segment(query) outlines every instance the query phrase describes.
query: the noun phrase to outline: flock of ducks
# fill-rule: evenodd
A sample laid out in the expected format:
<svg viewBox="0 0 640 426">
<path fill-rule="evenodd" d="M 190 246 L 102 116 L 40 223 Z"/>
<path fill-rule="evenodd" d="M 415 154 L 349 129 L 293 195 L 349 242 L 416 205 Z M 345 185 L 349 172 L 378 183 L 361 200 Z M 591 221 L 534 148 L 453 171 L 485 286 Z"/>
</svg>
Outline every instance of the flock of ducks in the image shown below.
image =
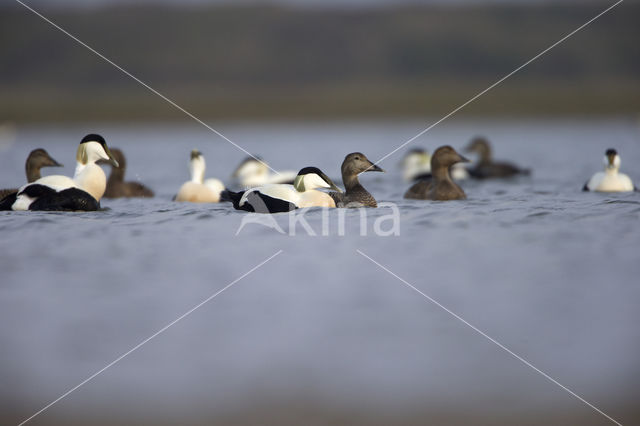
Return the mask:
<svg viewBox="0 0 640 426">
<path fill-rule="evenodd" d="M 326 174 L 316 167 L 304 167 L 298 173 L 290 171 L 271 173 L 268 165 L 258 157 L 250 157 L 244 160 L 232 174 L 245 190 L 237 192 L 226 189 L 222 181 L 213 178 L 205 179 L 206 162 L 199 150 L 192 150 L 189 163 L 190 179 L 180 187 L 173 200 L 180 202 L 211 203 L 230 202 L 235 209 L 253 212 L 268 213 L 287 212 L 298 208 L 313 207 L 345 208 L 356 207 L 377 207 L 376 199 L 360 184 L 358 177 L 362 172 L 385 172 L 380 167 L 370 161 L 362 152 L 348 153 L 341 166 L 342 179 L 345 190 L 340 189 Z M 75 172 L 72 178 L 62 175 L 41 176 L 41 167 L 62 167 L 43 149 L 34 149 L 29 155 L 26 162 L 27 184 L 17 189 L 0 190 L 0 210 L 88 211 L 99 210 L 101 198 L 136 197 L 154 197 L 153 191 L 138 182 L 124 182 L 126 162 L 123 152 L 115 148 L 110 150 L 102 136 L 91 133 L 82 139 L 77 151 Z M 403 178 L 413 184 L 403 196 L 408 199 L 444 201 L 466 199 L 466 194 L 456 181 L 469 178 L 482 179 L 506 178 L 522 175 L 530 175 L 530 171 L 505 162 L 497 162 L 492 159 L 490 144 L 485 138 L 475 137 L 464 151 L 477 154 L 479 159 L 473 167 L 465 168 L 463 164 L 470 161 L 450 146 L 441 146 L 431 155 L 423 149 L 411 149 L 402 160 Z M 596 173 L 584 185 L 583 191 L 614 192 L 625 192 L 637 190 L 629 177 L 620 172 L 620 157 L 614 149 L 607 149 L 604 159 L 604 171 Z M 100 165 L 108 163 L 112 168 L 108 181 Z"/>
</svg>

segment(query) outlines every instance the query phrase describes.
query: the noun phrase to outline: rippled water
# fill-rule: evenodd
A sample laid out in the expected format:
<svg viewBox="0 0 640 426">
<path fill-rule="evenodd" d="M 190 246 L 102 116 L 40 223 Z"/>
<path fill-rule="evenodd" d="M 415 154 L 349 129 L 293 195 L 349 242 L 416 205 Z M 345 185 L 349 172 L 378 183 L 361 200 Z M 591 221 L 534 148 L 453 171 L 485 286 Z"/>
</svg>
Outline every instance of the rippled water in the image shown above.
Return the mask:
<svg viewBox="0 0 640 426">
<path fill-rule="evenodd" d="M 504 182 L 463 183 L 469 200 L 443 203 L 402 200 L 406 186 L 396 165 L 404 150 L 380 164 L 389 172 L 366 174 L 360 179 L 379 201 L 396 203 L 400 210 L 399 236 L 375 236 L 373 223 L 390 214 L 390 209 L 367 210 L 366 236 L 360 236 L 360 211 L 346 211 L 344 235 L 339 232 L 340 212 L 312 209 L 301 213 L 317 236 L 310 236 L 299 223 L 294 237 L 251 222 L 236 235 L 246 213 L 233 211 L 229 205 L 174 204 L 170 199 L 187 176 L 189 150 L 199 147 L 208 162 L 207 177 L 227 178 L 245 154 L 196 125 L 39 127 L 19 128 L 14 142 L 6 134 L 0 145 L 0 181 L 3 187 L 22 184 L 24 158 L 34 147 L 43 147 L 72 174 L 77 141 L 88 132 L 99 132 L 128 155 L 128 179 L 138 179 L 157 191 L 156 199 L 103 200 L 104 211 L 89 213 L 0 213 L 1 246 L 0 327 L 0 406 L 9 425 L 18 423 L 280 250 L 280 254 L 35 418 L 33 424 L 103 422 L 119 419 L 180 424 L 202 422 L 269 424 L 440 423 L 498 424 L 503 419 L 552 424 L 608 424 L 607 419 L 357 252 L 363 253 L 623 424 L 638 422 L 639 362 L 640 194 L 592 194 L 579 191 L 587 178 L 600 168 L 604 149 L 615 146 L 622 156 L 622 170 L 640 182 L 640 127 L 634 119 L 472 121 L 450 120 L 412 144 L 432 149 L 444 143 L 460 148 L 473 134 L 486 134 L 494 143 L 496 156 L 534 169 L 533 177 Z M 360 149 L 374 161 L 427 125 L 421 122 L 360 122 L 275 124 L 239 123 L 218 126 L 225 135 L 281 170 L 316 165 L 339 182 L 339 166 L 345 154 Z M 286 234 L 292 229 L 288 213 L 274 217 Z"/>
</svg>

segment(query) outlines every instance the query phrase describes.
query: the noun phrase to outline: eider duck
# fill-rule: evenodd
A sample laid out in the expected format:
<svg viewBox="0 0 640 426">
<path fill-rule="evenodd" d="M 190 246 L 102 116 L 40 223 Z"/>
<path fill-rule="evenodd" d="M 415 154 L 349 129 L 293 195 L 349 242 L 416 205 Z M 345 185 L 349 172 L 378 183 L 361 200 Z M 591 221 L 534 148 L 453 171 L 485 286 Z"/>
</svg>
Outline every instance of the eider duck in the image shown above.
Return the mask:
<svg viewBox="0 0 640 426">
<path fill-rule="evenodd" d="M 608 149 L 605 153 L 603 160 L 605 171 L 595 173 L 588 182 L 584 184 L 583 191 L 610 192 L 628 192 L 637 190 L 628 175 L 619 172 L 621 162 L 620 157 L 615 149 Z"/>
<path fill-rule="evenodd" d="M 142 184 L 138 182 L 125 182 L 124 179 L 126 168 L 126 160 L 122 151 L 117 148 L 112 148 L 111 153 L 113 157 L 118 163 L 120 167 L 112 167 L 111 172 L 107 181 L 107 186 L 103 198 L 140 197 L 153 197 L 154 195 L 153 191 Z"/>
<path fill-rule="evenodd" d="M 384 170 L 370 161 L 365 155 L 359 152 L 355 152 L 347 155 L 342 163 L 341 170 L 342 177 L 345 188 L 345 193 L 341 193 L 331 192 L 330 194 L 334 199 L 337 207 L 377 207 L 377 203 L 375 199 L 359 182 L 358 177 L 360 173 L 373 171 L 384 172 Z"/>
<path fill-rule="evenodd" d="M 101 167 L 96 164 L 99 160 L 106 160 L 117 167 L 118 164 L 110 152 L 103 137 L 96 134 L 89 134 L 82 139 L 77 151 L 77 164 L 73 178 L 60 175 L 46 176 L 24 186 L 15 193 L 8 196 L 0 202 L 0 210 L 29 210 L 62 211 L 77 210 L 92 211 L 100 208 L 99 202 L 106 190 L 106 177 Z"/>
<path fill-rule="evenodd" d="M 59 163 L 50 156 L 47 151 L 41 148 L 39 148 L 30 152 L 27 158 L 25 166 L 27 181 L 27 183 L 31 183 L 41 178 L 41 167 L 62 167 L 63 165 Z M 10 194 L 16 193 L 18 191 L 17 187 L 12 189 L 4 189 L 0 190 L 0 200 Z"/>
<path fill-rule="evenodd" d="M 512 164 L 504 162 L 493 162 L 491 149 L 488 141 L 482 137 L 475 137 L 465 149 L 466 152 L 476 152 L 479 156 L 479 162 L 473 168 L 469 169 L 470 176 L 477 179 L 498 178 L 504 178 L 519 175 L 530 175 L 530 170 L 526 169 L 522 169 Z"/>
<path fill-rule="evenodd" d="M 246 189 L 269 184 L 293 184 L 296 177 L 297 173 L 293 171 L 281 171 L 277 173 L 271 173 L 268 165 L 260 157 L 254 156 L 249 156 L 243 160 L 233 173 L 232 177 L 237 179 L 241 186 Z"/>
<path fill-rule="evenodd" d="M 430 161 L 431 157 L 427 150 L 420 148 L 413 148 L 407 152 L 401 161 L 401 163 L 403 178 L 406 182 L 412 182 L 418 180 L 427 179 L 431 179 L 431 168 Z"/>
<path fill-rule="evenodd" d="M 253 188 L 240 192 L 224 191 L 222 197 L 223 201 L 231 201 L 235 209 L 261 213 L 271 213 L 286 212 L 305 207 L 336 207 L 334 200 L 329 194 L 317 190 L 317 188 L 327 188 L 342 192 L 321 170 L 315 167 L 305 167 L 298 172 L 293 185 L 285 184 L 271 184 Z"/>
<path fill-rule="evenodd" d="M 436 150 L 431 158 L 432 179 L 428 181 L 424 181 L 418 182 L 408 189 L 404 196 L 407 199 L 435 200 L 439 201 L 456 200 L 466 199 L 466 195 L 460 186 L 453 181 L 450 172 L 451 166 L 458 163 L 469 162 L 469 160 L 459 154 L 450 146 L 442 146 Z"/>
<path fill-rule="evenodd" d="M 189 165 L 191 180 L 183 184 L 174 198 L 175 201 L 183 202 L 204 203 L 216 203 L 220 201 L 220 194 L 225 188 L 223 183 L 217 179 L 210 179 L 204 180 L 206 165 L 204 157 L 198 150 L 194 149 L 191 152 Z"/>
</svg>

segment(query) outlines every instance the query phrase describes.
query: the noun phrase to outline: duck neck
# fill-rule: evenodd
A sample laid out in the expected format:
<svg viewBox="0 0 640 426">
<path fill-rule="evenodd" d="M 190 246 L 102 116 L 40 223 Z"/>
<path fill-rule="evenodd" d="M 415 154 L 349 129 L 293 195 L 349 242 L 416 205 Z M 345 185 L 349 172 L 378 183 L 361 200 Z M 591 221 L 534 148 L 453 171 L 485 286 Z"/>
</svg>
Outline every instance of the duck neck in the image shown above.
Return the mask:
<svg viewBox="0 0 640 426">
<path fill-rule="evenodd" d="M 41 178 L 41 167 L 29 161 L 27 161 L 26 166 L 26 174 L 28 183 L 31 183 Z"/>
<path fill-rule="evenodd" d="M 196 160 L 191 162 L 191 182 L 202 184 L 204 181 L 205 170 L 205 166 L 204 161 L 200 161 Z"/>
<path fill-rule="evenodd" d="M 434 180 L 451 180 L 450 174 L 449 172 L 449 168 L 445 166 L 439 166 L 432 169 L 432 175 Z"/>
<path fill-rule="evenodd" d="M 85 165 L 78 161 L 73 179 L 77 186 L 81 189 L 87 192 L 99 202 L 102 197 L 106 189 L 106 177 L 102 168 L 93 162 L 89 162 Z"/>
<path fill-rule="evenodd" d="M 345 189 L 347 193 L 357 188 L 362 188 L 362 187 L 358 179 L 358 175 L 356 174 L 344 174 L 344 172 L 342 177 L 345 188 Z"/>
<path fill-rule="evenodd" d="M 485 165 L 489 164 L 492 162 L 492 158 L 491 149 L 487 146 L 482 149 L 479 153 L 480 158 L 479 161 L 480 164 Z"/>
<path fill-rule="evenodd" d="M 619 170 L 619 168 L 617 167 L 606 167 L 605 169 L 605 173 L 610 176 L 614 176 L 618 174 Z"/>
</svg>

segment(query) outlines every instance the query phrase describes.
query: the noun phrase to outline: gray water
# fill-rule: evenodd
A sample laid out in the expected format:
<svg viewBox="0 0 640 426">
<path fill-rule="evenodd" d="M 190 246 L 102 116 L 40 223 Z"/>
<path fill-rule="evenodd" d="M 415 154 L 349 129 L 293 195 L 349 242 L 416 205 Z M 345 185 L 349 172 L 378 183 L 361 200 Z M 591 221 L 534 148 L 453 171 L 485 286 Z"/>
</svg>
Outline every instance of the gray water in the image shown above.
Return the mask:
<svg viewBox="0 0 640 426">
<path fill-rule="evenodd" d="M 494 144 L 495 156 L 534 169 L 533 177 L 514 180 L 463 184 L 469 200 L 444 203 L 402 200 L 406 187 L 396 166 L 405 149 L 380 164 L 388 172 L 363 174 L 361 181 L 379 201 L 396 203 L 400 211 L 399 236 L 376 236 L 372 224 L 392 211 L 388 208 L 367 211 L 366 237 L 360 235 L 360 211 L 346 211 L 344 236 L 338 231 L 339 211 L 299 210 L 317 236 L 311 236 L 299 225 L 292 237 L 289 213 L 274 216 L 286 234 L 251 222 L 235 235 L 247 213 L 234 211 L 229 204 L 203 205 L 172 203 L 171 198 L 188 176 L 187 163 L 190 149 L 199 147 L 207 161 L 207 176 L 226 180 L 245 154 L 196 124 L 166 125 L 107 125 L 19 127 L 13 136 L 6 130 L 0 142 L 0 187 L 18 186 L 24 182 L 23 162 L 31 148 L 42 147 L 67 167 L 43 171 L 72 175 L 77 143 L 85 133 L 98 132 L 128 155 L 128 180 L 139 180 L 157 191 L 154 199 L 102 200 L 103 212 L 79 213 L 0 212 L 0 269 L 0 402 L 2 423 L 17 424 L 272 255 L 283 252 L 35 418 L 33 424 L 125 421 L 177 424 L 212 423 L 288 424 L 342 423 L 327 413 L 348 413 L 344 424 L 404 421 L 411 424 L 452 423 L 468 415 L 474 424 L 495 424 L 503 418 L 546 424 L 611 424 L 609 420 L 359 254 L 357 249 L 623 424 L 638 422 L 637 398 L 640 388 L 638 305 L 640 298 L 640 194 L 593 194 L 579 191 L 590 175 L 600 169 L 604 150 L 614 146 L 622 156 L 622 170 L 640 183 L 640 126 L 637 119 L 625 118 L 528 120 L 449 120 L 410 145 L 432 149 L 446 143 L 460 149 L 474 134 L 485 134 Z M 346 153 L 362 150 L 373 162 L 426 126 L 429 122 L 362 122 L 334 123 L 223 123 L 216 127 L 236 143 L 266 159 L 277 170 L 316 165 L 339 182 L 339 166 Z M 322 236 L 323 222 L 328 224 L 328 236 Z"/>
</svg>

